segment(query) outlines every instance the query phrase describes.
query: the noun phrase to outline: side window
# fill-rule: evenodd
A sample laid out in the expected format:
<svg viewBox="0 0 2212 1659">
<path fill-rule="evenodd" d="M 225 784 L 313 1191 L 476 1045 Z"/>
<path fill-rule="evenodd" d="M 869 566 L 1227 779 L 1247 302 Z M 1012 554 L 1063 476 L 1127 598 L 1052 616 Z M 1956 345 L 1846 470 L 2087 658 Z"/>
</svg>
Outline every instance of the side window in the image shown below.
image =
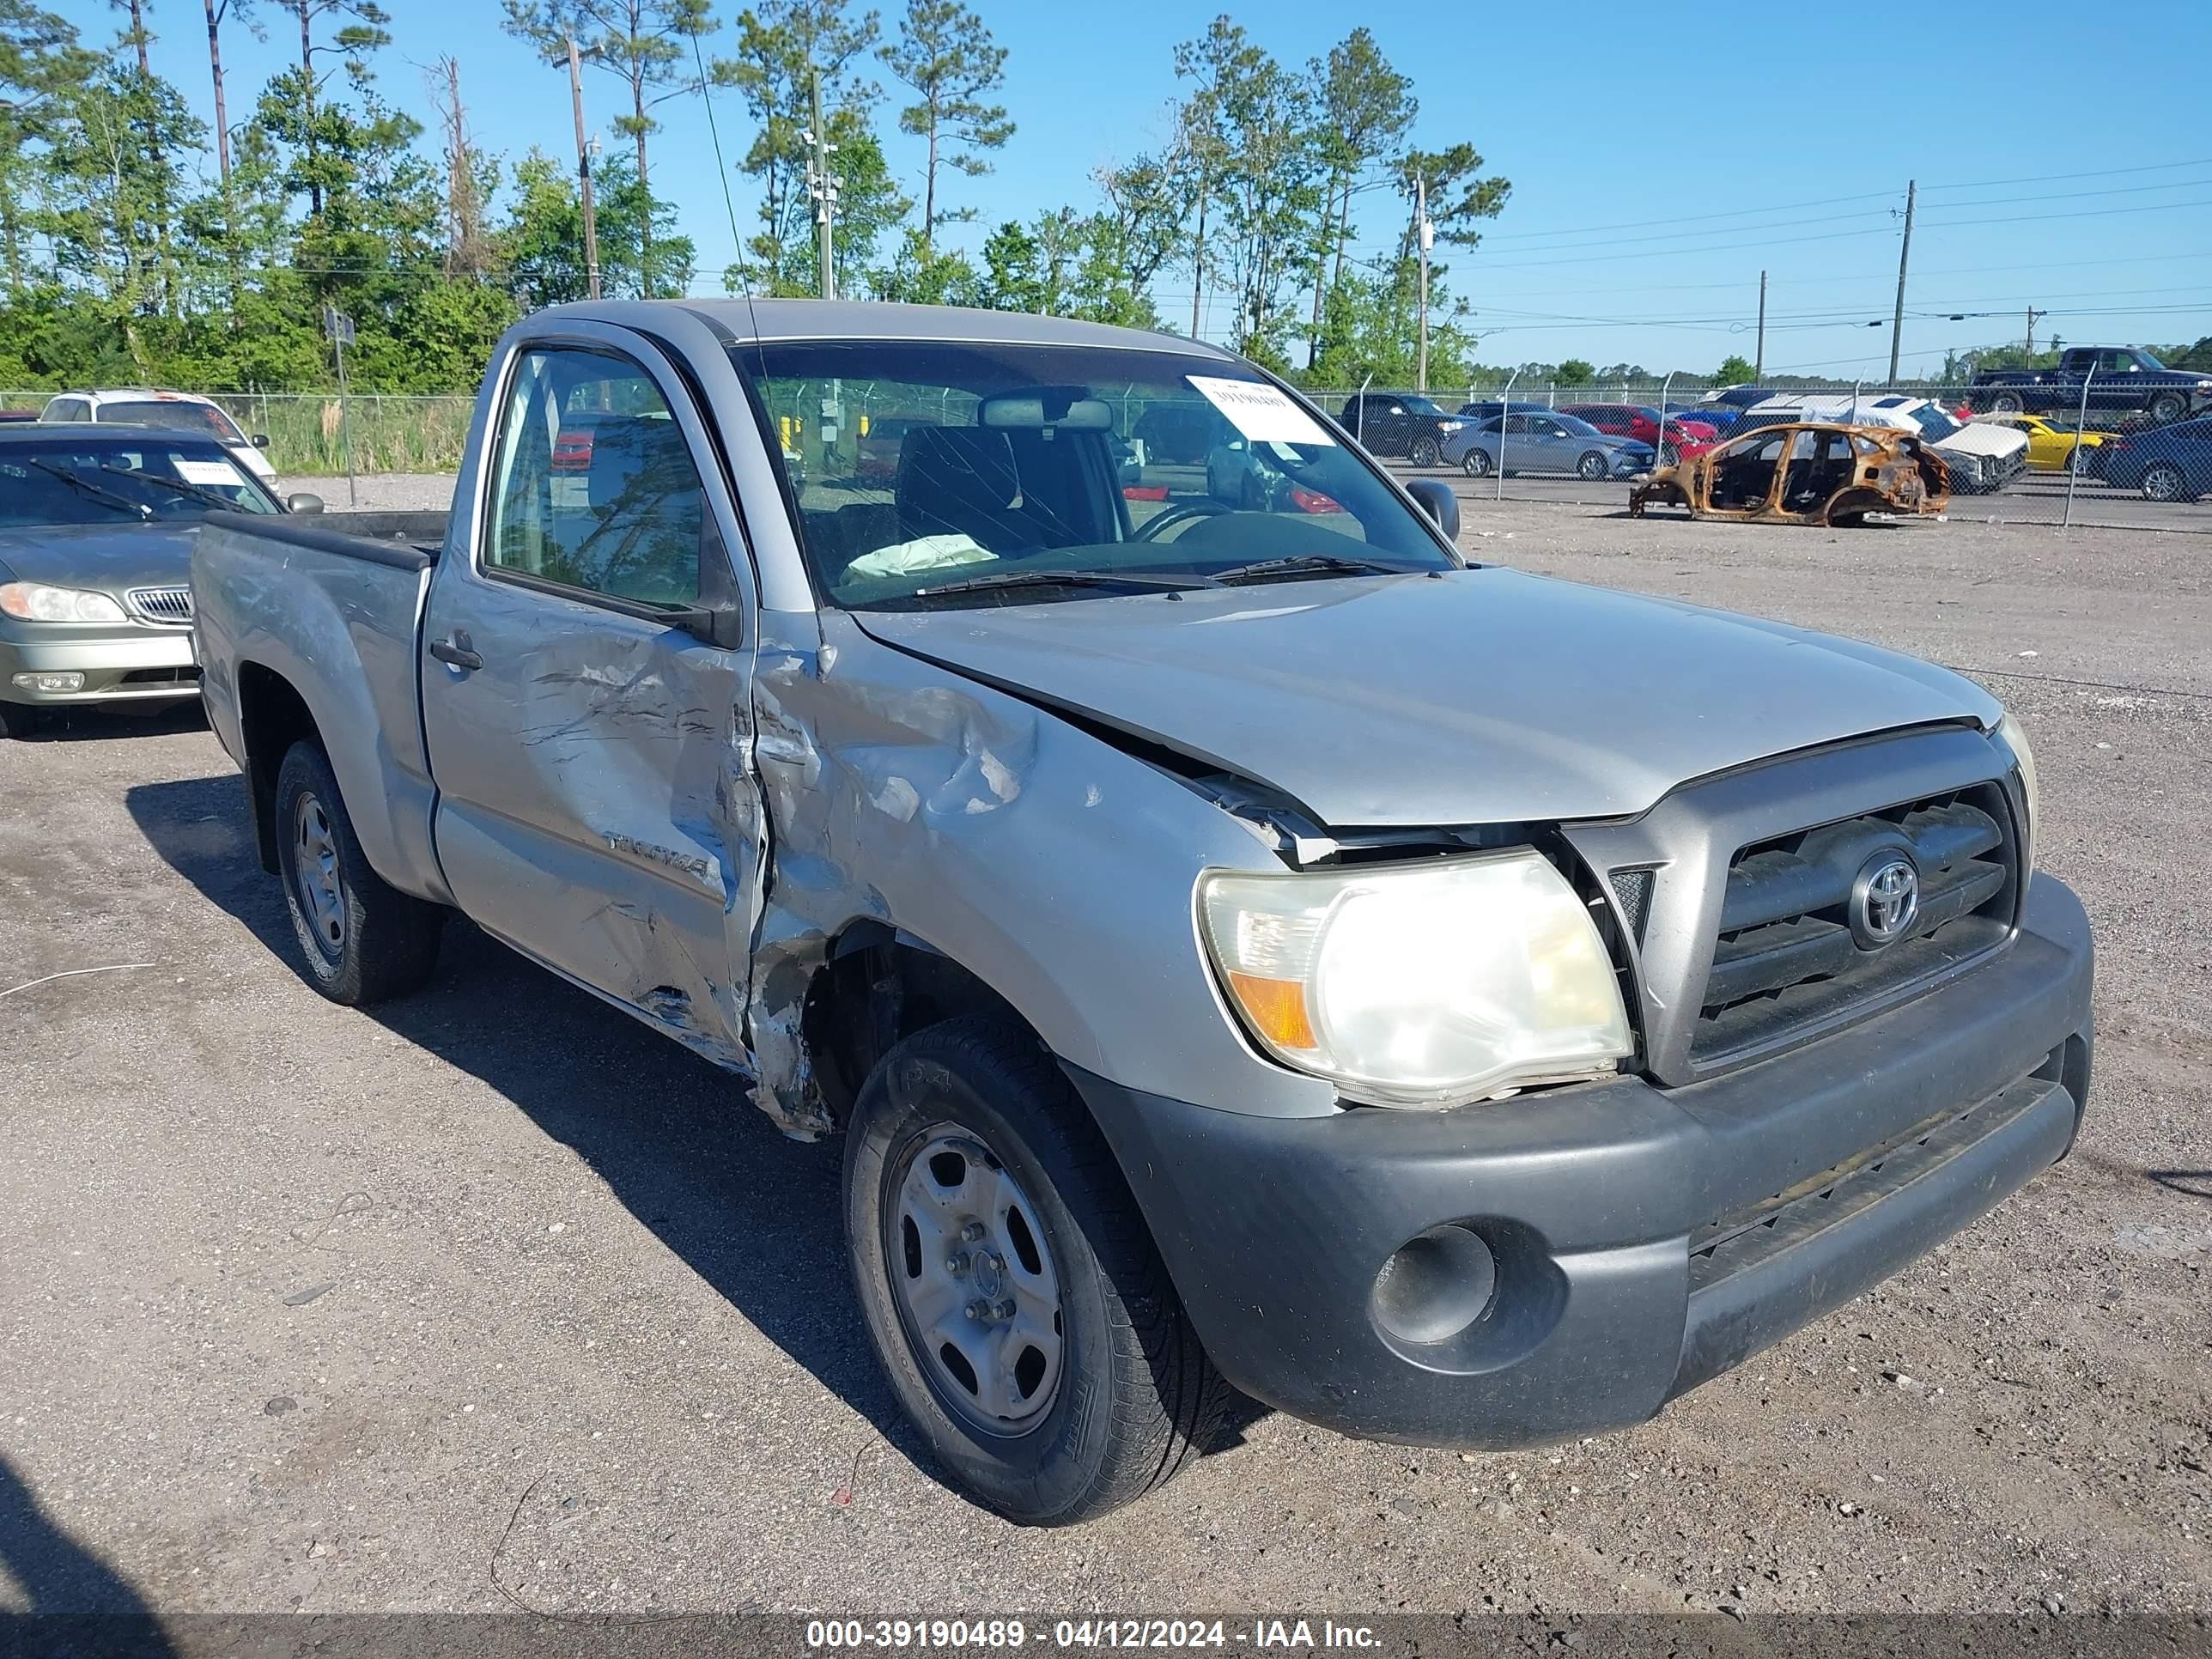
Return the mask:
<svg viewBox="0 0 2212 1659">
<path fill-rule="evenodd" d="M 682 433 L 656 384 L 637 364 L 611 354 L 563 348 L 529 351 L 519 360 L 500 422 L 489 532 L 482 552 L 484 566 L 632 602 L 681 608 L 697 602 L 705 507 L 702 485 Z"/>
<path fill-rule="evenodd" d="M 1528 417 L 1519 415 L 1511 415 L 1504 417 L 1503 429 L 1506 434 L 1525 434 L 1529 428 Z"/>
<path fill-rule="evenodd" d="M 76 398 L 55 399 L 43 416 L 44 420 L 77 422 L 87 419 L 88 405 L 84 400 Z"/>
</svg>

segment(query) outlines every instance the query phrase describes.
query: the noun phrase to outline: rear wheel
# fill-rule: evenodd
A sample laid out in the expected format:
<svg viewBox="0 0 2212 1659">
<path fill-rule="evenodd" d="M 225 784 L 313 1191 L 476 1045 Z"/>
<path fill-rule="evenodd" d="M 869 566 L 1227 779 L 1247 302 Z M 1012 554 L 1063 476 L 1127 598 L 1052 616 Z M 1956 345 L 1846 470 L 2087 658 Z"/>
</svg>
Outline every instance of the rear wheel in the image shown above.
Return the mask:
<svg viewBox="0 0 2212 1659">
<path fill-rule="evenodd" d="M 1486 452 L 1478 446 L 1469 447 L 1463 456 L 1462 467 L 1467 475 L 1473 477 L 1486 477 L 1492 471 L 1492 462 Z"/>
<path fill-rule="evenodd" d="M 2141 495 L 2147 500 L 2162 502 L 2178 502 L 2189 499 L 2191 495 L 2185 477 L 2180 467 L 2172 463 L 2161 462 L 2149 466 L 2142 476 L 2140 485 Z"/>
<path fill-rule="evenodd" d="M 962 1017 L 915 1033 L 887 1054 L 862 1087 L 848 1130 L 845 1159 L 847 1244 L 864 1316 L 896 1395 L 960 1487 L 985 1506 L 1021 1523 L 1059 1526 L 1097 1516 L 1144 1496 L 1195 1459 L 1215 1431 L 1228 1392 L 1200 1347 L 1112 1155 L 1064 1074 L 1028 1033 L 1000 1020 Z"/>
<path fill-rule="evenodd" d="M 0 700 L 0 737 L 20 740 L 32 738 L 44 726 L 44 711 L 34 706 Z"/>
<path fill-rule="evenodd" d="M 2018 393 L 2011 392 L 1999 392 L 1991 395 L 1988 404 L 1991 410 L 2003 414 L 2018 414 L 2025 412 L 2024 398 Z"/>
<path fill-rule="evenodd" d="M 1599 452 L 1593 451 L 1583 453 L 1578 459 L 1576 470 L 1578 476 L 1584 480 L 1593 482 L 1601 481 L 1607 477 L 1611 469 L 1607 458 Z"/>
<path fill-rule="evenodd" d="M 399 892 L 379 877 L 363 855 L 326 756 L 319 744 L 303 739 L 289 750 L 279 770 L 274 810 L 279 873 L 309 981 L 327 999 L 349 1006 L 374 1003 L 420 988 L 434 969 L 445 908 Z"/>
<path fill-rule="evenodd" d="M 1408 459 L 1413 466 L 1424 468 L 1437 465 L 1440 458 L 1440 449 L 1437 440 L 1431 436 L 1422 435 L 1413 440 L 1408 451 Z"/>
<path fill-rule="evenodd" d="M 2178 391 L 2158 393 L 2148 404 L 2148 413 L 2154 421 L 2162 425 L 2182 420 L 2188 412 L 2188 399 Z"/>
</svg>

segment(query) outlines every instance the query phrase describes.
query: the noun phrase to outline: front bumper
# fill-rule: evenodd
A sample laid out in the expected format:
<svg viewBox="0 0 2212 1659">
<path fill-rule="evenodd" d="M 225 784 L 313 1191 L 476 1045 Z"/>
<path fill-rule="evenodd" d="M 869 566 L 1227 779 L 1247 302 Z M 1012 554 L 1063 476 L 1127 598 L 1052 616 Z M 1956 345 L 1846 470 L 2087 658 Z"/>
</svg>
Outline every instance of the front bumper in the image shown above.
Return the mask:
<svg viewBox="0 0 2212 1659">
<path fill-rule="evenodd" d="M 2058 881 L 2036 877 L 2020 935 L 1990 963 L 1917 1000 L 1776 1058 L 1687 1087 L 1662 1091 L 1634 1078 L 1436 1113 L 1354 1109 L 1321 1118 L 1263 1118 L 1142 1095 L 1069 1067 L 1113 1146 L 1209 1356 L 1238 1389 L 1291 1414 L 1359 1437 L 1493 1449 L 1536 1444 L 1631 1424 L 1887 1277 L 1990 1208 L 2066 1153 L 2077 1131 L 2091 1063 L 2092 942 L 2079 900 Z M 1385 1261 L 1425 1230 L 1455 1222 L 1490 1246 L 1498 1288 L 1480 1317 L 1438 1341 L 1409 1342 L 1385 1327 L 1373 1299 Z"/>
<path fill-rule="evenodd" d="M 122 623 L 95 626 L 9 623 L 0 629 L 0 700 L 44 706 L 196 697 L 199 692 L 198 670 L 190 628 Z M 75 672 L 83 675 L 81 689 L 66 692 L 40 691 L 15 684 L 15 676 L 36 672 Z"/>
</svg>

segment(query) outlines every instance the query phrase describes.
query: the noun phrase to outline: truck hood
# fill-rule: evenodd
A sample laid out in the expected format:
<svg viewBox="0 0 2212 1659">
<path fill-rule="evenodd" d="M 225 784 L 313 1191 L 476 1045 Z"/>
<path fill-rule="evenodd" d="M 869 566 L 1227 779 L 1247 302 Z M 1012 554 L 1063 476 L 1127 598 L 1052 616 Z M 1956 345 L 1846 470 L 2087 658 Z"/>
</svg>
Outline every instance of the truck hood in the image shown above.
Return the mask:
<svg viewBox="0 0 2212 1659">
<path fill-rule="evenodd" d="M 185 584 L 189 580 L 191 552 L 200 526 L 195 521 L 158 521 L 137 524 L 119 521 L 113 525 L 33 526 L 0 530 L 0 580 L 17 580 L 120 593 L 130 587 Z"/>
<path fill-rule="evenodd" d="M 1484 567 L 1438 576 L 1310 580 L 1187 592 L 1179 600 L 1145 595 L 981 609 L 854 613 L 862 629 L 883 642 L 1276 788 L 1331 828 L 1437 826 L 1619 817 L 1640 813 L 1679 784 L 1729 767 L 1826 742 L 1922 723 L 1996 720 L 1998 703 L 1959 675 L 1880 648 L 1742 617 Z"/>
</svg>

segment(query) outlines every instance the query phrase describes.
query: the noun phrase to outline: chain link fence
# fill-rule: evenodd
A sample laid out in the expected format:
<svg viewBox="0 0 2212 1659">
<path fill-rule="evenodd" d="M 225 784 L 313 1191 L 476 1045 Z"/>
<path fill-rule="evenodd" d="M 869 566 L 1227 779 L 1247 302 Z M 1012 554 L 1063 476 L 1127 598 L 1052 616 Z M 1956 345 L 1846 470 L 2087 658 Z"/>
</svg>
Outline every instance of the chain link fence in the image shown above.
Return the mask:
<svg viewBox="0 0 2212 1659">
<path fill-rule="evenodd" d="M 404 395 L 353 392 L 342 399 L 335 393 L 206 393 L 249 438 L 267 437 L 266 453 L 279 474 L 286 476 L 342 475 L 348 470 L 348 455 L 356 473 L 441 473 L 458 469 L 475 401 L 470 395 Z M 0 409 L 42 409 L 54 394 L 37 392 L 0 392 Z"/>
</svg>

